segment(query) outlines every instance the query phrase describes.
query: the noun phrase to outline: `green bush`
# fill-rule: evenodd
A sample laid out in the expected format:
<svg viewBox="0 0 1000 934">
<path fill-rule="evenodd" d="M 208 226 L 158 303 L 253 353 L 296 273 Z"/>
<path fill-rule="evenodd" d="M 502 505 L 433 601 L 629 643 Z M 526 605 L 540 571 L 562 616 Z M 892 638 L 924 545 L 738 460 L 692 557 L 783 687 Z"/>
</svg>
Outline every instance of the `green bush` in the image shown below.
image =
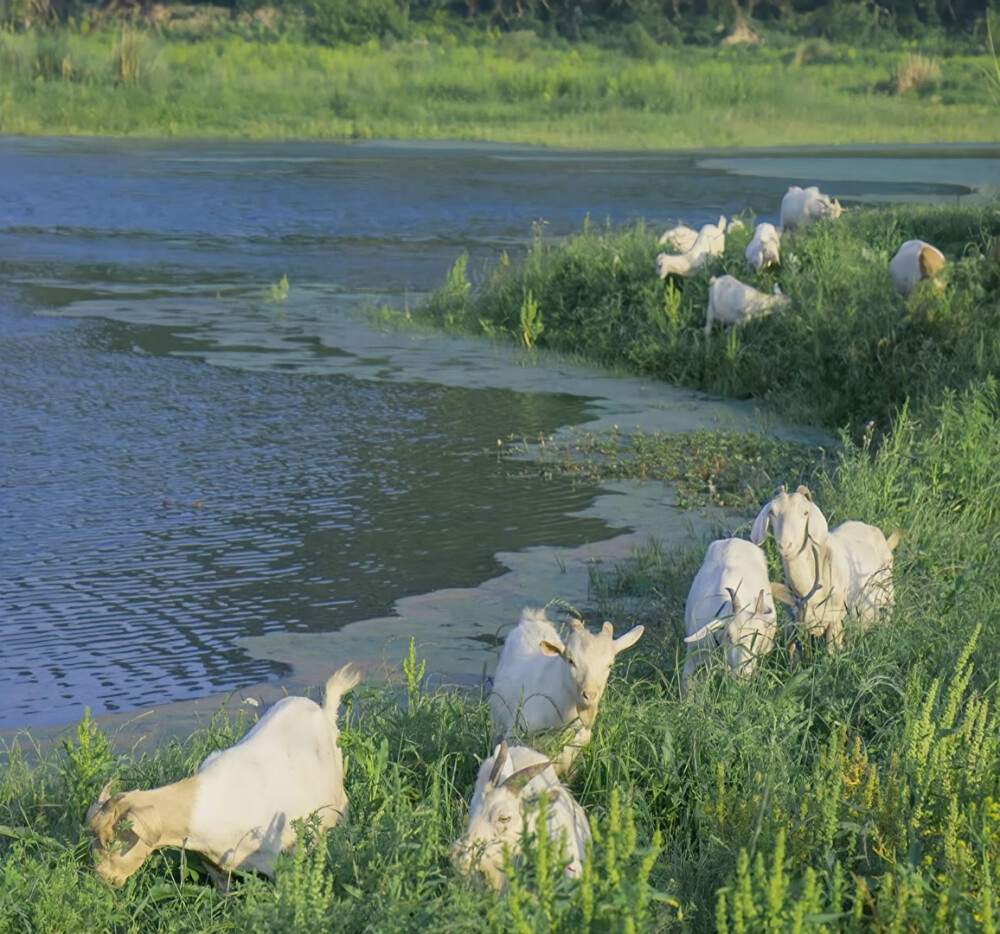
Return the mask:
<svg viewBox="0 0 1000 934">
<path fill-rule="evenodd" d="M 315 41 L 329 45 L 344 43 L 358 44 L 387 37 L 404 38 L 410 33 L 409 5 L 402 5 L 393 0 L 311 0 L 309 5 L 306 30 L 307 36 Z"/>
</svg>

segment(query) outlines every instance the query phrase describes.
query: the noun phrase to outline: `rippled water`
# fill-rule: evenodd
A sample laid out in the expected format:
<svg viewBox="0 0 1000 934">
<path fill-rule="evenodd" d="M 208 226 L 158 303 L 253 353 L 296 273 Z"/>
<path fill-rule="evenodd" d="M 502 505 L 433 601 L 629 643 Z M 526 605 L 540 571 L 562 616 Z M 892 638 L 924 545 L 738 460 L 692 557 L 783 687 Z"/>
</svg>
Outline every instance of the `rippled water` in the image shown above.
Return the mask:
<svg viewBox="0 0 1000 934">
<path fill-rule="evenodd" d="M 901 156 L 866 152 L 855 161 L 824 153 L 759 156 L 615 156 L 467 146 L 196 144 L 0 139 L 0 390 L 4 411 L 0 450 L 0 640 L 0 727 L 72 721 L 87 703 L 98 712 L 214 693 L 271 676 L 277 669 L 234 648 L 236 638 L 270 633 L 321 632 L 390 611 L 395 599 L 443 587 L 472 585 L 498 572 L 495 552 L 599 539 L 615 533 L 604 521 L 572 515 L 592 502 L 596 491 L 515 473 L 495 455 L 497 438 L 534 435 L 589 418 L 593 410 L 578 385 L 571 395 L 543 363 L 523 378 L 517 363 L 455 340 L 379 335 L 355 314 L 365 301 L 411 302 L 440 281 L 459 250 L 470 250 L 473 270 L 503 249 L 521 249 L 539 219 L 550 236 L 575 230 L 585 217 L 694 222 L 747 207 L 772 217 L 787 183 L 817 179 L 841 198 L 961 199 L 977 185 L 997 185 L 996 152 L 906 154 L 907 173 L 887 171 Z M 291 286 L 286 302 L 267 302 L 268 287 L 286 274 Z"/>
</svg>

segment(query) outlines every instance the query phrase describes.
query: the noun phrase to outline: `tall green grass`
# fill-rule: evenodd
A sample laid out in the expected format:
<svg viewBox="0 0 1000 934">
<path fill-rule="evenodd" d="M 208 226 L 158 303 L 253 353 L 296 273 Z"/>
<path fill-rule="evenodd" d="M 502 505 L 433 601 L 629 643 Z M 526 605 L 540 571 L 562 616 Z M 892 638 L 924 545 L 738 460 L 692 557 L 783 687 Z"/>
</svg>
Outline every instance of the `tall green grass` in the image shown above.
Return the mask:
<svg viewBox="0 0 1000 934">
<path fill-rule="evenodd" d="M 578 883 L 554 876 L 550 854 L 532 845 L 500 899 L 479 891 L 452 873 L 447 850 L 461 831 L 478 761 L 489 751 L 487 707 L 478 696 L 423 690 L 417 653 L 404 659 L 399 684 L 357 690 L 344 733 L 350 820 L 282 860 L 275 883 L 248 877 L 226 899 L 215 895 L 194 856 L 159 853 L 118 893 L 106 888 L 88 868 L 83 811 L 110 775 L 144 788 L 188 774 L 208 750 L 229 744 L 248 724 L 219 718 L 206 729 L 142 757 L 119 753 L 86 719 L 60 754 L 7 749 L 0 783 L 0 931 L 53 931 L 106 930 L 463 931 L 786 931 L 995 931 L 1000 911 L 1000 722 L 997 705 L 1000 640 L 1000 552 L 995 548 L 1000 506 L 995 466 L 1000 450 L 1000 410 L 995 382 L 987 381 L 902 418 L 878 450 L 846 440 L 837 465 L 814 484 L 817 500 L 832 522 L 851 516 L 901 530 L 893 617 L 867 634 L 849 629 L 845 652 L 835 657 L 807 643 L 801 667 L 791 671 L 783 650 L 769 655 L 751 684 L 738 684 L 721 664 L 703 672 L 685 697 L 679 693 L 683 596 L 698 560 L 647 551 L 630 566 L 594 574 L 599 611 L 623 625 L 638 617 L 649 627 L 641 644 L 615 671 L 572 788 L 595 824 L 595 841 L 587 872 Z"/>
<path fill-rule="evenodd" d="M 536 303 L 537 345 L 722 394 L 766 400 L 789 418 L 836 428 L 847 425 L 857 429 L 873 418 L 882 432 L 904 401 L 938 397 L 945 388 L 961 389 L 971 381 L 1000 374 L 1000 268 L 991 254 L 991 240 L 1000 233 L 1000 214 L 994 206 L 956 208 L 901 206 L 850 211 L 837 222 L 817 225 L 784 239 L 782 268 L 748 274 L 743 253 L 752 228 L 729 234 L 725 254 L 697 277 L 660 282 L 655 273 L 656 233 L 640 223 L 622 228 L 590 225 L 560 243 L 536 238 L 524 256 L 513 260 L 503 257 L 471 292 L 450 283 L 410 314 L 435 326 L 511 337 L 520 342 L 522 307 L 527 295 Z M 727 272 L 768 292 L 777 280 L 791 299 L 791 308 L 726 333 L 720 327 L 707 337 L 703 332 L 709 277 Z M 948 258 L 948 287 L 940 293 L 925 285 L 906 301 L 892 289 L 887 262 L 901 242 L 917 236 L 939 246 Z"/>
<path fill-rule="evenodd" d="M 976 140 L 998 140 L 996 105 L 983 75 L 993 62 L 987 55 L 942 57 L 939 78 L 897 97 L 897 70 L 910 54 L 909 46 L 894 52 L 828 46 L 821 57 L 799 58 L 791 48 L 725 49 L 684 46 L 647 59 L 591 45 L 547 42 L 530 32 L 472 35 L 460 41 L 450 32 L 412 40 L 327 48 L 280 34 L 261 42 L 234 35 L 193 40 L 128 26 L 120 30 L 27 32 L 0 34 L 0 115 L 4 133 L 181 136 L 458 139 L 625 148 Z"/>
</svg>

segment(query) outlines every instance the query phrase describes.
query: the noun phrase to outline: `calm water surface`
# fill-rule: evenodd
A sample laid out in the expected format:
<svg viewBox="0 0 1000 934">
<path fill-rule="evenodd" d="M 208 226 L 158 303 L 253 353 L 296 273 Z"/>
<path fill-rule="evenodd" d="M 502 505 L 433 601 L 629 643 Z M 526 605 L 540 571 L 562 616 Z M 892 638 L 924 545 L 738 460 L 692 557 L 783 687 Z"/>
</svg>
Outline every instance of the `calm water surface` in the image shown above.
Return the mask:
<svg viewBox="0 0 1000 934">
<path fill-rule="evenodd" d="M 101 712 L 218 693 L 280 672 L 232 647 L 237 637 L 280 632 L 322 632 L 387 612 L 400 596 L 476 583 L 497 573 L 496 553 L 546 544 L 574 544 L 615 534 L 603 521 L 574 517 L 598 492 L 517 474 L 495 456 L 497 438 L 534 435 L 591 417 L 588 398 L 533 381 L 530 391 L 496 387 L 466 342 L 376 335 L 356 313 L 364 303 L 409 303 L 440 282 L 458 252 L 469 250 L 473 272 L 505 250 L 523 249 L 537 220 L 551 237 L 577 230 L 585 218 L 694 223 L 747 208 L 772 219 L 787 184 L 819 182 L 843 200 L 961 200 L 1000 184 L 997 148 L 675 156 L 590 154 L 469 146 L 156 143 L 0 139 L 0 529 L 0 728 L 70 722 L 87 706 Z M 283 274 L 291 284 L 287 301 L 271 304 L 264 296 Z M 517 361 L 485 361 L 510 372 L 501 383 L 518 387 Z"/>
</svg>

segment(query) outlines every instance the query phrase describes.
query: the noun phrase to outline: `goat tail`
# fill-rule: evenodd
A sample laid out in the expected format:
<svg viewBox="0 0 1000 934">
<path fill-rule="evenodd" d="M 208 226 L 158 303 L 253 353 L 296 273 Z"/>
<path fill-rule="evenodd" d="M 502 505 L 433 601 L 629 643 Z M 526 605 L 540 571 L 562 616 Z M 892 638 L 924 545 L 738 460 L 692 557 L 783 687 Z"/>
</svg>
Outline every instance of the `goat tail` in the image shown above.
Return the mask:
<svg viewBox="0 0 1000 934">
<path fill-rule="evenodd" d="M 900 534 L 898 529 L 891 534 L 887 540 L 887 545 L 890 552 L 894 551 L 900 541 Z"/>
<path fill-rule="evenodd" d="M 331 723 L 336 725 L 338 711 L 343 695 L 352 689 L 360 682 L 362 673 L 359 668 L 352 663 L 348 663 L 336 671 L 326 682 L 323 709 Z"/>
</svg>

